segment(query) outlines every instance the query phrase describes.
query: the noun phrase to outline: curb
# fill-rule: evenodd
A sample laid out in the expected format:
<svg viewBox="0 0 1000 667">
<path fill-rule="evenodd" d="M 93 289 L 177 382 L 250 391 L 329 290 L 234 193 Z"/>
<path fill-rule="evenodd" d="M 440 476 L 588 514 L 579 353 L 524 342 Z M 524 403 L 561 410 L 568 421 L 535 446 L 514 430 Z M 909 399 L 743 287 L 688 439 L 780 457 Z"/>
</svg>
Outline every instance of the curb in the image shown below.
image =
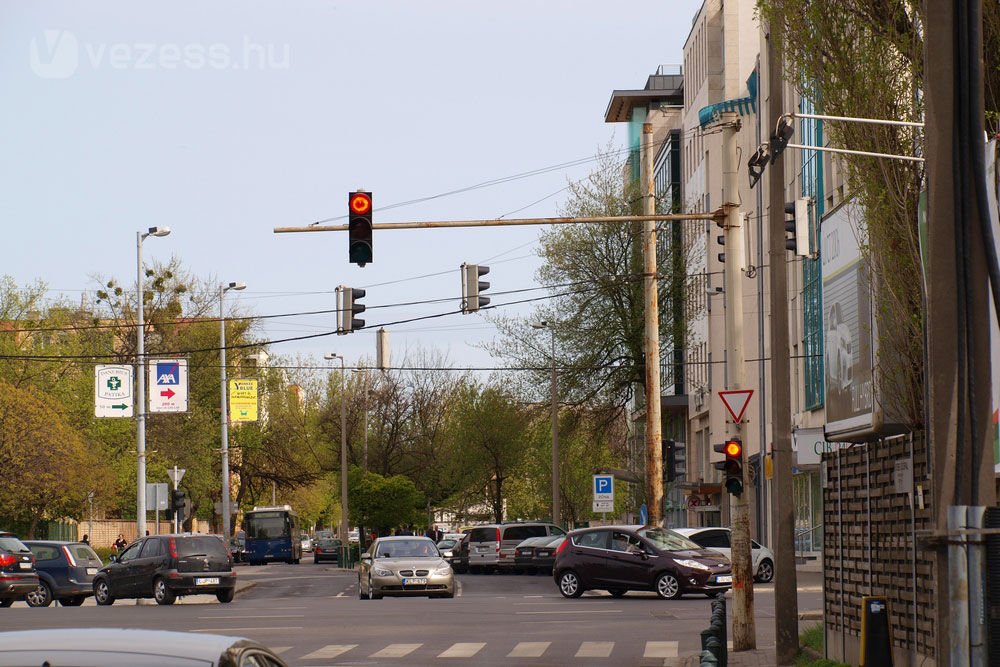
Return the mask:
<svg viewBox="0 0 1000 667">
<path fill-rule="evenodd" d="M 824 617 L 822 610 L 808 610 L 799 612 L 798 617 L 800 621 L 807 620 L 813 620 L 822 621 Z"/>
</svg>

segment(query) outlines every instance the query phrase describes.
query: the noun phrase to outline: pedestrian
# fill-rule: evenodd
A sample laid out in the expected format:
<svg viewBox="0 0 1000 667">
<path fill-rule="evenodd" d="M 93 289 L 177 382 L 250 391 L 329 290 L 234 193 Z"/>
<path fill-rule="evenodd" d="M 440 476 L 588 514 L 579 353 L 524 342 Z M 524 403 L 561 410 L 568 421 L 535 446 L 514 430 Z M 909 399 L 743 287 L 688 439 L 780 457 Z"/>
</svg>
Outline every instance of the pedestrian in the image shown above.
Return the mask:
<svg viewBox="0 0 1000 667">
<path fill-rule="evenodd" d="M 127 541 L 125 540 L 124 535 L 120 533 L 118 537 L 114 543 L 114 549 L 117 553 L 121 553 L 127 545 Z"/>
<path fill-rule="evenodd" d="M 81 541 L 83 544 L 90 545 L 89 535 L 85 533 Z"/>
</svg>

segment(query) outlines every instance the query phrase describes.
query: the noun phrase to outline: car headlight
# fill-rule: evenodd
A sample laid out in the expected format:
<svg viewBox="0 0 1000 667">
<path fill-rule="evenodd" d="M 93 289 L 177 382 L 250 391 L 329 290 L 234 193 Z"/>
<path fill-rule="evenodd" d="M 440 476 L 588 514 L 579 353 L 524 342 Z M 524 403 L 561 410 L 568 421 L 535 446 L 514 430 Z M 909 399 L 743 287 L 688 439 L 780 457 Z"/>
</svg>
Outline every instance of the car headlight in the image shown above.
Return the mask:
<svg viewBox="0 0 1000 667">
<path fill-rule="evenodd" d="M 373 574 L 377 576 L 383 577 L 388 576 L 392 576 L 392 571 L 382 567 L 377 566 L 372 569 Z"/>
<path fill-rule="evenodd" d="M 702 563 L 694 560 L 688 559 L 678 559 L 674 561 L 679 565 L 692 569 L 707 571 L 710 571 L 710 568 Z"/>
<path fill-rule="evenodd" d="M 446 564 L 433 571 L 434 575 L 441 576 L 447 576 L 452 574 L 452 568 Z"/>
</svg>

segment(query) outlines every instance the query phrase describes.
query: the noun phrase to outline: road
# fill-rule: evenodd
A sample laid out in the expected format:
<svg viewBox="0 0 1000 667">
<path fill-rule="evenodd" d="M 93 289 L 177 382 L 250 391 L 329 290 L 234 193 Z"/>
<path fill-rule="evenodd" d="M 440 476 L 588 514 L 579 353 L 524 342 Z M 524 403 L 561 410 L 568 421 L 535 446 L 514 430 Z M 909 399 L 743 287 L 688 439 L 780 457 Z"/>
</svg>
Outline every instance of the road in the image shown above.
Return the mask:
<svg viewBox="0 0 1000 667">
<path fill-rule="evenodd" d="M 391 598 L 375 601 L 358 600 L 356 574 L 325 565 L 314 565 L 308 557 L 298 566 L 281 564 L 238 568 L 242 589 L 233 603 L 222 605 L 210 596 L 188 597 L 170 608 L 121 600 L 111 607 L 97 607 L 92 602 L 77 608 L 28 609 L 22 602 L 0 612 L 5 630 L 51 627 L 134 627 L 237 635 L 253 638 L 276 650 L 293 666 L 455 664 L 527 666 L 582 663 L 595 666 L 664 664 L 662 659 L 699 650 L 700 631 L 708 626 L 711 605 L 705 596 L 692 596 L 673 601 L 661 601 L 652 593 L 631 593 L 618 601 L 598 592 L 573 600 L 561 598 L 551 577 L 520 575 L 458 575 L 458 593 L 454 599 Z M 774 645 L 774 585 L 754 586 L 759 648 Z M 820 573 L 799 573 L 799 612 L 821 609 Z"/>
</svg>

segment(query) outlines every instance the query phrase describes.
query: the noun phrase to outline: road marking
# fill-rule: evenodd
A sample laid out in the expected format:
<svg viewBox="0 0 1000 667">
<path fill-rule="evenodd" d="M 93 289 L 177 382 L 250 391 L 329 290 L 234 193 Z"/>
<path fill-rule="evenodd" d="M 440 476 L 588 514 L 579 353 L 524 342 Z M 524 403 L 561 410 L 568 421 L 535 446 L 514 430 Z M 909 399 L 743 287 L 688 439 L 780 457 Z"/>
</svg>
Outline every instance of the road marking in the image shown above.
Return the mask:
<svg viewBox="0 0 1000 667">
<path fill-rule="evenodd" d="M 679 653 L 678 650 L 679 642 L 675 641 L 647 641 L 643 658 L 669 658 L 678 657 Z"/>
<path fill-rule="evenodd" d="M 616 613 L 623 613 L 619 608 L 614 610 L 589 610 L 545 611 L 520 611 L 516 612 L 516 615 L 529 615 L 552 614 L 593 614 Z"/>
<path fill-rule="evenodd" d="M 228 619 L 245 618 L 249 619 L 278 618 L 303 618 L 305 614 L 293 614 L 291 615 L 223 615 L 201 616 L 196 618 L 207 620 L 216 619 Z"/>
<path fill-rule="evenodd" d="M 583 642 L 574 657 L 585 657 L 606 658 L 610 656 L 615 644 L 614 642 Z"/>
<path fill-rule="evenodd" d="M 345 593 L 344 592 L 340 592 L 335 596 L 333 597 L 340 598 L 347 597 Z"/>
<path fill-rule="evenodd" d="M 542 598 L 545 596 L 539 595 L 525 595 L 522 597 L 527 598 Z"/>
<path fill-rule="evenodd" d="M 202 628 L 192 629 L 191 632 L 221 633 L 224 632 L 247 632 L 270 631 L 299 630 L 304 628 L 301 626 L 270 626 L 268 627 L 236 627 L 214 628 Z"/>
<path fill-rule="evenodd" d="M 294 647 L 286 646 L 283 646 L 279 647 L 271 647 L 271 650 L 276 653 L 281 654 L 289 650 Z"/>
<path fill-rule="evenodd" d="M 357 647 L 357 644 L 343 645 L 333 645 L 331 644 L 323 647 L 311 653 L 300 658 L 301 660 L 324 659 L 328 659 L 335 658 Z"/>
<path fill-rule="evenodd" d="M 458 597 L 462 597 L 463 589 L 462 584 L 459 580 L 456 584 L 457 589 L 456 596 Z"/>
<path fill-rule="evenodd" d="M 422 646 L 422 644 L 418 643 L 416 644 L 391 644 L 370 656 L 373 658 L 401 658 L 406 656 L 410 653 Z"/>
<path fill-rule="evenodd" d="M 506 657 L 511 658 L 536 658 L 542 656 L 551 644 L 551 642 L 520 642 L 515 647 Z"/>
<path fill-rule="evenodd" d="M 475 656 L 487 644 L 483 643 L 474 643 L 469 642 L 465 643 L 455 643 L 448 649 L 437 656 L 440 658 L 467 658 Z"/>
</svg>

